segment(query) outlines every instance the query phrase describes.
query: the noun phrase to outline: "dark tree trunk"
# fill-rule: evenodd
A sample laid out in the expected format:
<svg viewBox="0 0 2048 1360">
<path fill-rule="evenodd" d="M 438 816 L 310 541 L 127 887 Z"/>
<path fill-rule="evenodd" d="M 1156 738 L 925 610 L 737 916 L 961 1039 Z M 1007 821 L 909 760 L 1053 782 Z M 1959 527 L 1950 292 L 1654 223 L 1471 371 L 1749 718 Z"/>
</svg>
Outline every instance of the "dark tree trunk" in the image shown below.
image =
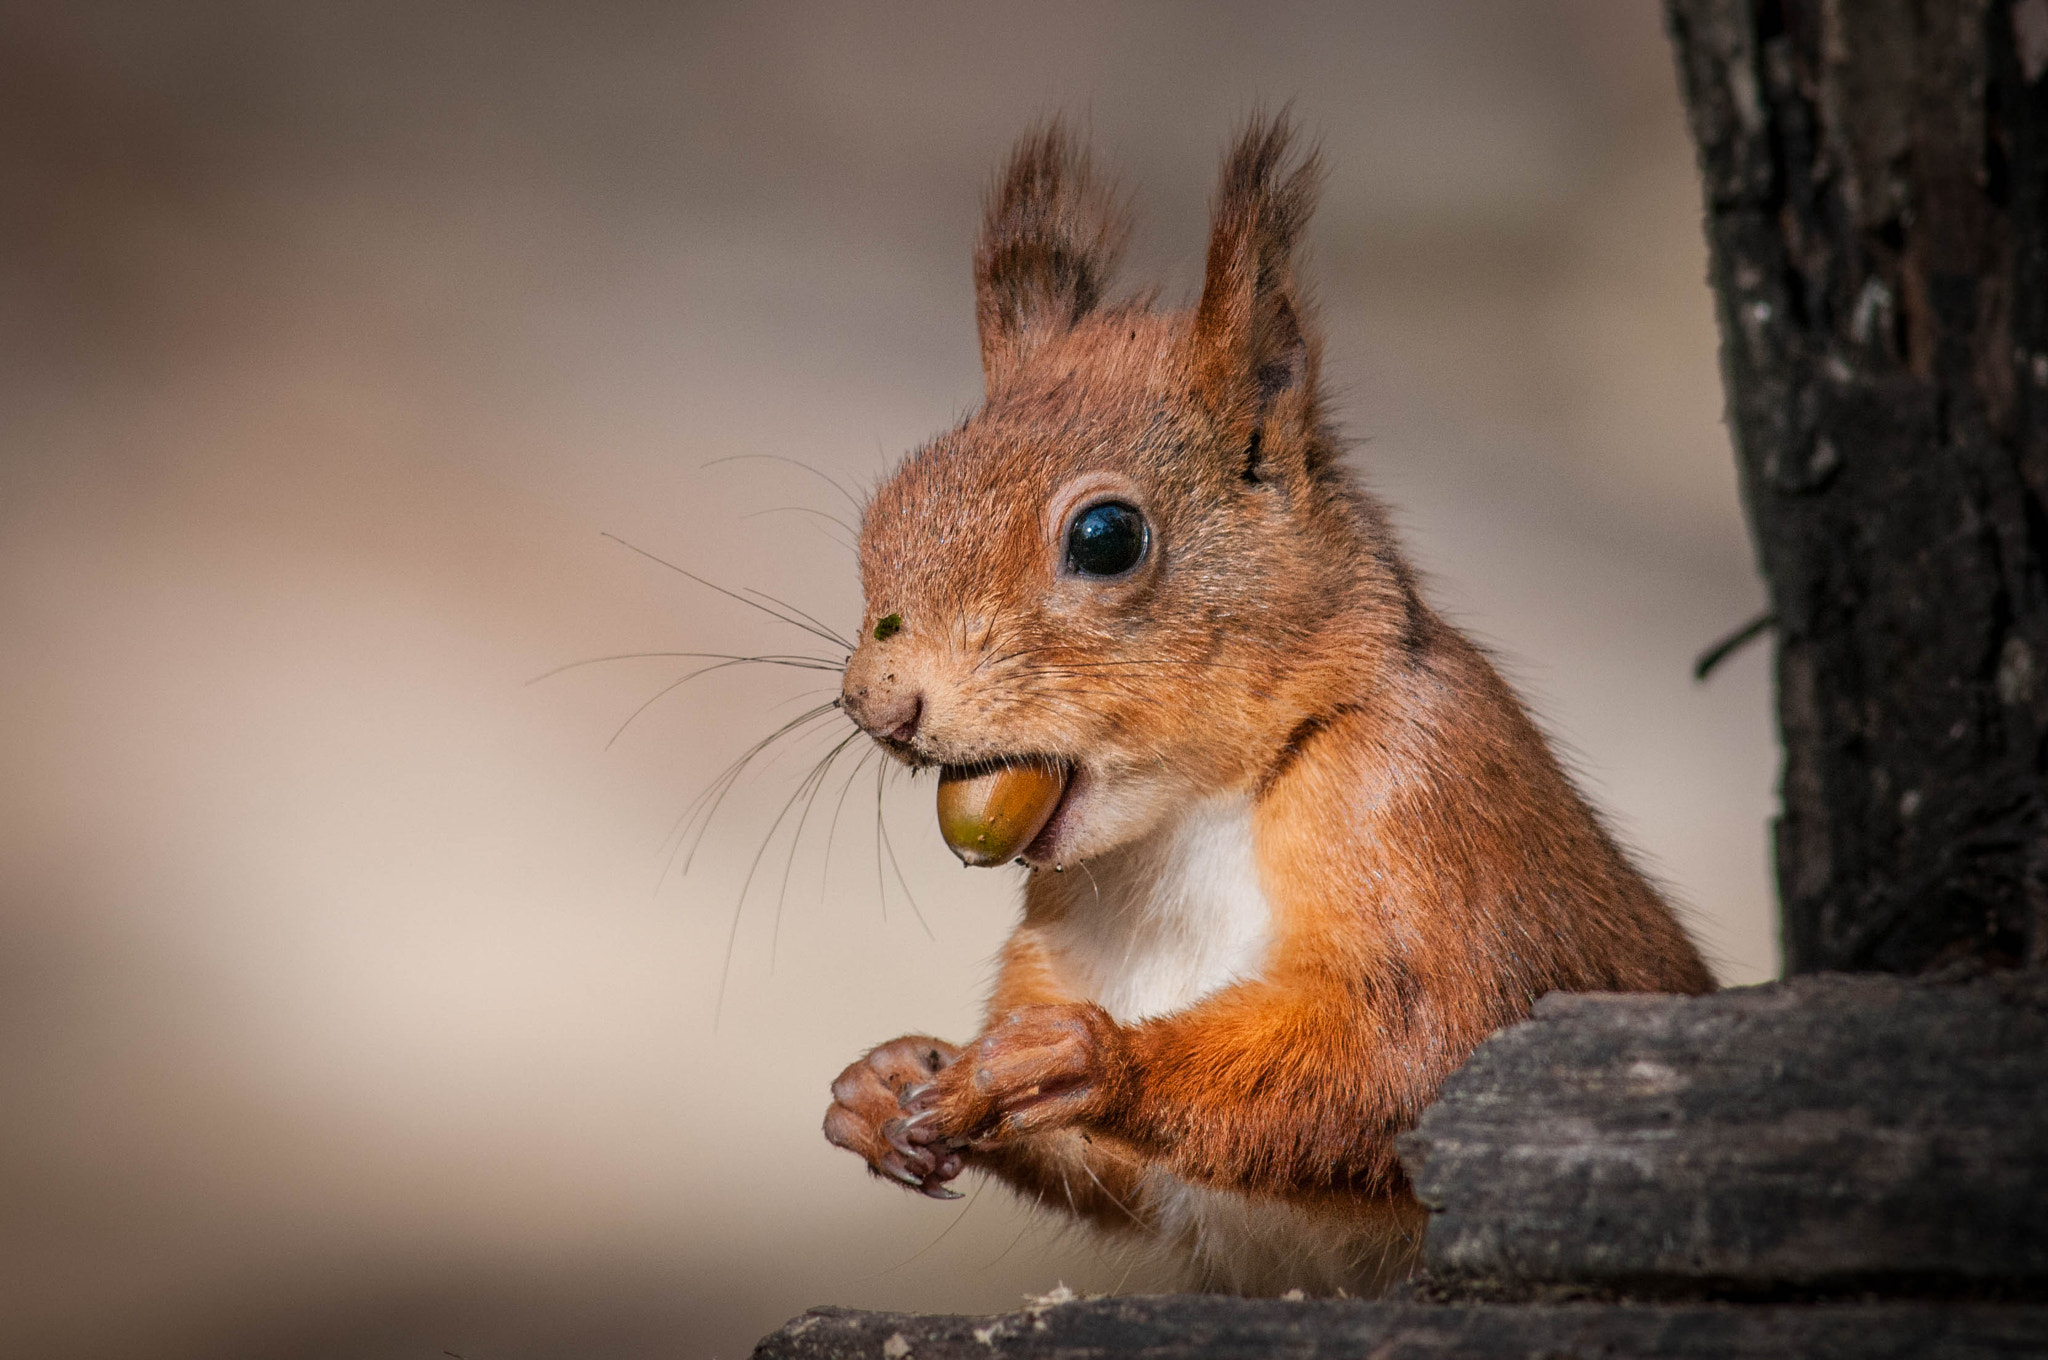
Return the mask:
<svg viewBox="0 0 2048 1360">
<path fill-rule="evenodd" d="M 1787 970 L 1923 968 L 1964 957 L 2004 966 L 2048 963 L 2048 859 L 2042 788 L 2048 753 L 2048 143 L 2048 0 L 1669 0 L 1669 15 L 1701 165 L 1728 404 L 1744 495 L 1776 617 L 1779 709 L 1786 752 L 1776 844 Z"/>
</svg>

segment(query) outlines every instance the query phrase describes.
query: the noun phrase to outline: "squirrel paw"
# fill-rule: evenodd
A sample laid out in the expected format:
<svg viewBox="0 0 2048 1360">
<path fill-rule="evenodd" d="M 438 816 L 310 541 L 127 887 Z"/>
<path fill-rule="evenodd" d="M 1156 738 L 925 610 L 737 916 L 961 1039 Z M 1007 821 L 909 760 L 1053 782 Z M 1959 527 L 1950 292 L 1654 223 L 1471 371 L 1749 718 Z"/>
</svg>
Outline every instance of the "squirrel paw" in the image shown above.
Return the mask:
<svg viewBox="0 0 2048 1360">
<path fill-rule="evenodd" d="M 911 1090 L 902 1099 L 909 1116 L 900 1133 L 913 1146 L 947 1148 L 991 1146 L 1011 1138 L 1102 1118 L 1116 1101 L 1125 1067 L 1123 1035 L 1109 1015 L 1093 1003 L 1026 1007 L 997 1022 L 927 1085 Z"/>
<path fill-rule="evenodd" d="M 958 1193 L 946 1184 L 963 1170 L 964 1160 L 957 1148 L 945 1146 L 920 1129 L 916 1135 L 907 1130 L 910 1112 L 903 1103 L 908 1093 L 926 1088 L 959 1057 L 959 1048 L 926 1036 L 907 1036 L 879 1046 L 846 1068 L 832 1084 L 833 1103 L 824 1118 L 824 1132 L 828 1142 L 864 1157 L 874 1175 L 897 1182 L 937 1199 L 958 1198 Z"/>
</svg>

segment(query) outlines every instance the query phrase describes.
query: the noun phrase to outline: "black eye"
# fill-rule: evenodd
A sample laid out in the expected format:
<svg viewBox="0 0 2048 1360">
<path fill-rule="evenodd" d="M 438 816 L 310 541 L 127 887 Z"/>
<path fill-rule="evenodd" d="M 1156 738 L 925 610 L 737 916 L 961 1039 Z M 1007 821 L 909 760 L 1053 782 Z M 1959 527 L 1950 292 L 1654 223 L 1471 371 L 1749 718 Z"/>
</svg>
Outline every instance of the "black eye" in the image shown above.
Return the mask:
<svg viewBox="0 0 2048 1360">
<path fill-rule="evenodd" d="M 1148 540 L 1147 524 L 1139 510 L 1123 501 L 1106 501 L 1087 507 L 1073 519 L 1067 535 L 1066 558 L 1069 569 L 1083 575 L 1107 577 L 1120 575 L 1134 568 L 1144 556 Z"/>
</svg>

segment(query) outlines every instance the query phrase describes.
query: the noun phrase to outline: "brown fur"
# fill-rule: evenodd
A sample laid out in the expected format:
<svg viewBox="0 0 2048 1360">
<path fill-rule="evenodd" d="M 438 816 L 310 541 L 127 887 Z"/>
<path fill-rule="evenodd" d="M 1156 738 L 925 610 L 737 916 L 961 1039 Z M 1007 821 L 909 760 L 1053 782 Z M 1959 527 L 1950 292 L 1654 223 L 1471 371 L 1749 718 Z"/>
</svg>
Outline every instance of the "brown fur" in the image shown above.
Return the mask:
<svg viewBox="0 0 2048 1360">
<path fill-rule="evenodd" d="M 1121 231 L 1108 197 L 1057 125 L 1025 139 L 993 196 L 974 260 L 987 400 L 966 422 L 915 452 L 867 506 L 860 542 L 868 614 L 843 686 L 847 712 L 904 760 L 929 766 L 1039 757 L 1073 767 L 1074 791 L 1026 888 L 1024 920 L 1006 947 L 985 1030 L 964 1052 L 921 1038 L 885 1045 L 841 1075 L 826 1132 L 883 1173 L 934 1194 L 969 1164 L 1103 1226 L 1152 1231 L 1148 1176 L 1298 1206 L 1314 1221 L 1413 1224 L 1419 1219 L 1392 1145 L 1479 1041 L 1552 989 L 1706 992 L 1712 979 L 1668 908 L 1609 837 L 1485 656 L 1421 602 L 1380 506 L 1348 479 L 1320 404 L 1317 339 L 1291 263 L 1318 179 L 1313 159 L 1293 161 L 1285 119 L 1254 123 L 1224 162 L 1201 301 L 1188 313 L 1101 302 Z M 1257 969 L 1178 1010 L 1121 1023 L 1077 989 L 1054 941 L 1065 914 L 1090 907 L 1055 874 L 1140 841 L 1196 800 L 1243 796 L 1271 934 Z M 1154 547 L 1126 580 L 1063 574 L 1061 513 L 1080 488 L 1129 499 L 1151 522 Z M 876 642 L 875 622 L 899 613 L 902 631 Z"/>
</svg>

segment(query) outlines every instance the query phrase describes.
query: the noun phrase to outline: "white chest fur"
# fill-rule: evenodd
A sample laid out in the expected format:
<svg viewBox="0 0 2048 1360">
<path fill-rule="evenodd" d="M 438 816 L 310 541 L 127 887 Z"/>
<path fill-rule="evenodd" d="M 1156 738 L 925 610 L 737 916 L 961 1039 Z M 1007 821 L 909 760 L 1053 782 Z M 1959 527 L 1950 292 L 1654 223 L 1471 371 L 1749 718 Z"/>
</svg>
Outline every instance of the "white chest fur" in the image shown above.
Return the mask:
<svg viewBox="0 0 2048 1360">
<path fill-rule="evenodd" d="M 1248 799 L 1230 796 L 1201 802 L 1145 840 L 1079 867 L 1069 867 L 1056 883 L 1066 911 L 1041 934 L 1053 967 L 1074 995 L 1100 1003 L 1118 1022 L 1131 1023 L 1183 1010 L 1223 987 L 1259 975 L 1273 935 L 1272 909 L 1259 880 Z M 1374 1294 L 1409 1270 L 1417 1245 L 1396 1219 L 1320 1214 L 1297 1205 L 1186 1183 L 1163 1167 L 1153 1167 L 1141 1178 L 1134 1205 L 1154 1246 L 1182 1268 L 1184 1288 L 1273 1294 L 1292 1288 Z"/>
<path fill-rule="evenodd" d="M 1120 1022 L 1129 1023 L 1182 1010 L 1220 988 L 1258 973 L 1272 933 L 1271 910 L 1260 882 L 1253 848 L 1249 799 L 1231 795 L 1200 802 L 1144 840 L 1065 872 L 1063 886 L 1068 909 L 1043 937 L 1065 982 L 1080 996 L 1098 1003 Z"/>
</svg>

